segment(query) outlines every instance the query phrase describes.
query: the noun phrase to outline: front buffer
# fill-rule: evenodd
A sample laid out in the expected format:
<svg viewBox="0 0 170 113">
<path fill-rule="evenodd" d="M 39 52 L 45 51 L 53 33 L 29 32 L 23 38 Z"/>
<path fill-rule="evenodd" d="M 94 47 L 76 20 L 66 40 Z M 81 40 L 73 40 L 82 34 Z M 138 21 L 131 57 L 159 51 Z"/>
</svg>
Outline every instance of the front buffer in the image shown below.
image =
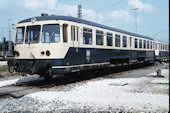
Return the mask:
<svg viewBox="0 0 170 113">
<path fill-rule="evenodd" d="M 51 72 L 52 64 L 52 60 L 46 60 L 42 59 L 44 60 L 32 59 L 16 59 L 12 61 L 8 61 L 8 65 L 9 67 L 13 66 L 15 71 L 20 73 L 31 74 L 31 75 L 33 74 L 37 74 L 41 76 L 42 76 L 46 77 L 44 78 L 52 76 L 52 70 Z"/>
</svg>

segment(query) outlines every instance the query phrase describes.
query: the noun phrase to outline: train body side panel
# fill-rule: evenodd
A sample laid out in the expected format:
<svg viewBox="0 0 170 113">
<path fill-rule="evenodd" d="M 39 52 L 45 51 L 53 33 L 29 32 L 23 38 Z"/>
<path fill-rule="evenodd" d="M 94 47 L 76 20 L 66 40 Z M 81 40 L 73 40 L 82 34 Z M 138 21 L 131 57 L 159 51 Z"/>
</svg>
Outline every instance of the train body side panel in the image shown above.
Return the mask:
<svg viewBox="0 0 170 113">
<path fill-rule="evenodd" d="M 143 61 L 144 60 L 154 60 L 155 54 L 154 56 L 154 51 L 145 51 L 127 50 L 121 50 L 105 49 L 79 48 L 70 48 L 67 53 L 64 59 L 54 59 L 52 62 L 52 70 L 56 73 L 62 73 L 69 72 L 72 70 L 82 70 L 88 68 L 93 68 L 98 67 L 107 66 L 111 64 L 124 63 L 129 63 L 129 61 L 134 60 L 137 62 L 137 61 L 141 61 L 141 57 Z"/>
</svg>

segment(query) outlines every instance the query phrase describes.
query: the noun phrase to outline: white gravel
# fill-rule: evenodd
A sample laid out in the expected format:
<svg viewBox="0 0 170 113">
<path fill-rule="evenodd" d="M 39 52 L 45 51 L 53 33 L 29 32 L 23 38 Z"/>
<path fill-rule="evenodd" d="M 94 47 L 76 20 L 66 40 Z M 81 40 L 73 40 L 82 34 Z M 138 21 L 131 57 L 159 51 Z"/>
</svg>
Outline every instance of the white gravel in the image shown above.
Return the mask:
<svg viewBox="0 0 170 113">
<path fill-rule="evenodd" d="M 0 81 L 0 87 L 6 86 L 9 85 L 14 84 L 20 79 L 11 79 L 13 80 L 8 80 Z"/>
<path fill-rule="evenodd" d="M 130 111 L 133 107 L 134 110 L 147 112 L 147 111 L 168 110 L 169 106 L 168 104 L 169 102 L 168 100 L 169 96 L 164 94 L 159 94 L 131 92 L 133 90 L 131 89 L 136 89 L 139 87 L 135 86 L 143 82 L 144 83 L 146 82 L 146 78 L 142 77 L 143 78 L 131 78 L 115 79 L 96 81 L 91 81 L 81 86 L 75 88 L 75 89 L 68 91 L 60 91 L 56 92 L 52 91 L 43 91 L 32 94 L 25 96 L 28 97 L 33 98 L 39 101 L 51 102 L 54 100 L 58 100 L 67 105 L 63 108 L 61 109 L 68 108 L 74 108 L 75 106 L 79 108 L 83 108 L 85 106 L 89 107 L 95 111 L 101 110 L 101 109 L 105 111 L 109 108 L 107 107 L 115 108 L 119 108 L 123 107 L 126 111 Z M 122 86 L 112 85 L 112 83 L 128 83 L 128 85 Z M 41 110 L 43 111 L 49 111 L 48 107 L 46 107 Z M 72 104 L 72 103 L 76 103 L 77 104 Z"/>
<path fill-rule="evenodd" d="M 7 61 L 0 61 L 0 66 L 6 66 L 7 65 Z"/>
<path fill-rule="evenodd" d="M 168 81 L 169 77 L 169 69 L 162 69 L 162 75 L 166 77 L 162 78 L 152 77 L 155 73 L 151 73 L 145 76 L 133 77 L 125 78 L 126 77 L 118 78 L 99 78 L 81 82 L 74 83 L 66 85 L 56 86 L 52 88 L 46 89 L 43 91 L 38 92 L 26 95 L 20 99 L 6 98 L 0 98 L 0 108 L 1 112 L 8 112 L 10 111 L 15 112 L 19 112 L 23 111 L 28 112 L 124 112 L 169 112 L 169 82 L 165 84 L 165 81 Z M 20 79 L 21 82 L 33 79 L 37 79 L 36 75 L 35 77 L 27 79 Z M 128 73 L 133 75 L 133 70 L 132 73 Z M 64 90 L 65 88 L 70 90 Z M 153 82 L 158 81 L 160 82 Z"/>
<path fill-rule="evenodd" d="M 0 80 L 0 87 L 2 87 L 13 84 L 18 84 L 32 81 L 38 80 L 42 80 L 44 78 L 39 78 L 39 76 L 37 75 L 32 75 L 34 76 L 30 76 L 19 78 L 8 80 Z"/>
</svg>

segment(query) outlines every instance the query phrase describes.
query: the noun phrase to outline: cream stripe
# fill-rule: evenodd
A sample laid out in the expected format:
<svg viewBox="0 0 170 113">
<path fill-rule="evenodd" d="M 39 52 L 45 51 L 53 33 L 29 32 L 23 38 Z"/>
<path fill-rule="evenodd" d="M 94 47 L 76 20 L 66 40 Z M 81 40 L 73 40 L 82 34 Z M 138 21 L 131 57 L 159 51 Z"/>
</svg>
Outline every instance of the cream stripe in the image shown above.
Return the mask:
<svg viewBox="0 0 170 113">
<path fill-rule="evenodd" d="M 86 64 L 78 65 L 64 66 L 52 66 L 52 68 L 65 68 L 78 67 L 88 66 L 99 65 L 110 64 L 110 62 L 103 62 L 105 63 L 100 63 Z"/>
</svg>

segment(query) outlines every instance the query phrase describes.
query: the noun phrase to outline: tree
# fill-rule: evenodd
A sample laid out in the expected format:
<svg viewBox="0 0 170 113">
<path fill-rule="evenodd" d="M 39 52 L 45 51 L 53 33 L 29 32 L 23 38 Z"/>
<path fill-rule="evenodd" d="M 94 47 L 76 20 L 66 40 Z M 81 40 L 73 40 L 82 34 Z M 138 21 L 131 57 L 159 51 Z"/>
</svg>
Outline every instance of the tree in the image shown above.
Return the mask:
<svg viewBox="0 0 170 113">
<path fill-rule="evenodd" d="M 10 41 L 7 41 L 4 43 L 4 51 L 8 51 L 8 42 Z M 12 45 L 11 43 L 12 47 L 12 52 L 14 49 L 14 44 L 11 40 Z M 2 45 L 3 43 L 0 42 L 0 51 L 2 51 Z"/>
</svg>

